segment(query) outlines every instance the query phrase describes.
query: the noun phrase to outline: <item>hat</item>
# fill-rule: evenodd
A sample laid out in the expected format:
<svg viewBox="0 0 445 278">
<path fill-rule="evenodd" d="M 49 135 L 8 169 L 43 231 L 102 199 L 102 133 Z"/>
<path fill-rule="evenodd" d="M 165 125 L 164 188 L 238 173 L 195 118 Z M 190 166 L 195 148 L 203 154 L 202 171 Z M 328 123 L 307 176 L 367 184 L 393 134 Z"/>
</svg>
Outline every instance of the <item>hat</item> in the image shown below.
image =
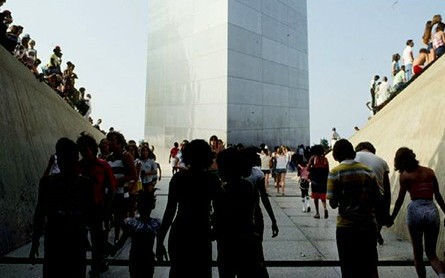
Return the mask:
<svg viewBox="0 0 445 278">
<path fill-rule="evenodd" d="M 60 52 L 60 55 L 61 53 L 62 55 L 61 50 L 60 46 L 56 46 L 53 51 L 54 52 Z"/>
<path fill-rule="evenodd" d="M 30 39 L 30 35 L 29 34 L 25 34 L 21 37 L 24 38 Z"/>
</svg>

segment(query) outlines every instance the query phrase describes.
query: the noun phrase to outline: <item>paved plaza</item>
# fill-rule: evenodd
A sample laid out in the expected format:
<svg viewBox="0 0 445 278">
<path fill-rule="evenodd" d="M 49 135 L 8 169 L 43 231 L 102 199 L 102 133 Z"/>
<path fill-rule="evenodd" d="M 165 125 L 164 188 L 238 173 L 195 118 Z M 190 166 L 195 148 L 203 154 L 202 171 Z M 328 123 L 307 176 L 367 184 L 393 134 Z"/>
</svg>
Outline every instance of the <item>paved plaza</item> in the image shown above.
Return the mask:
<svg viewBox="0 0 445 278">
<path fill-rule="evenodd" d="M 295 178 L 295 173 L 289 173 L 287 177 L 286 196 L 277 196 L 271 185 L 269 191 L 272 206 L 275 213 L 280 231 L 278 237 L 271 239 L 271 224 L 264 209 L 265 217 L 264 252 L 267 261 L 278 261 L 281 265 L 285 265 L 287 261 L 294 265 L 306 262 L 310 264 L 314 261 L 327 263 L 338 260 L 335 238 L 336 210 L 329 209 L 329 219 L 313 219 L 313 204 L 311 213 L 302 213 L 300 193 Z M 379 261 L 412 261 L 412 249 L 410 243 L 401 239 L 384 227 L 382 233 L 385 240 L 383 246 L 378 246 Z M 267 268 L 271 277 L 308 277 L 312 278 L 341 277 L 339 267 L 325 266 L 313 266 L 309 267 L 299 266 L 286 267 L 278 266 Z M 15 264 L 0 264 L 0 276 L 13 278 L 34 277 L 41 277 L 41 265 Z M 406 278 L 417 277 L 413 266 L 379 266 L 380 277 L 401 277 Z M 165 176 L 158 185 L 157 208 L 153 211 L 152 216 L 162 218 L 167 199 L 169 176 Z M 109 272 L 103 273 L 102 277 L 129 277 L 127 266 L 110 266 Z M 28 256 L 30 244 L 9 253 L 7 257 L 24 257 Z M 156 267 L 154 277 L 168 277 L 168 267 Z M 127 241 L 125 248 L 114 259 L 127 259 L 130 241 Z M 430 267 L 427 267 L 428 277 L 437 277 Z M 166 175 L 170 172 L 169 166 L 165 165 L 163 169 Z M 214 277 L 218 277 L 217 269 L 213 267 Z M 215 245 L 214 243 L 214 259 L 216 259 Z M 44 251 L 41 247 L 40 254 Z"/>
</svg>

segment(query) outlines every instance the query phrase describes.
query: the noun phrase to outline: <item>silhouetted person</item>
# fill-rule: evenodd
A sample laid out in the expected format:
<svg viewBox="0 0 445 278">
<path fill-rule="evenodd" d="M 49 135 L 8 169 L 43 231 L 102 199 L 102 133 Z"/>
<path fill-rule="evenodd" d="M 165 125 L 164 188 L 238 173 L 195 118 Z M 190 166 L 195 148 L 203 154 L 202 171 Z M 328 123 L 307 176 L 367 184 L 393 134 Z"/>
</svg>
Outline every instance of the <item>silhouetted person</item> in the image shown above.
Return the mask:
<svg viewBox="0 0 445 278">
<path fill-rule="evenodd" d="M 153 251 L 156 234 L 160 226 L 160 219 L 150 217 L 151 212 L 155 207 L 155 203 L 156 199 L 153 193 L 157 190 L 153 190 L 149 192 L 140 192 L 137 202 L 137 209 L 141 217 L 136 217 L 126 218 L 122 224 L 122 228 L 123 232 L 122 236 L 115 246 L 113 253 L 121 249 L 128 238 L 131 238 L 131 245 L 129 257 L 129 270 L 131 278 L 144 278 L 153 277 L 155 256 Z"/>
<path fill-rule="evenodd" d="M 253 184 L 256 191 L 257 191 L 255 196 L 259 196 L 263 205 L 267 212 L 272 223 L 272 237 L 276 237 L 278 235 L 279 231 L 272 207 L 264 185 L 265 183 L 264 178 L 264 174 L 261 170 L 261 160 L 257 153 L 261 150 L 254 147 L 249 147 L 241 150 L 242 160 L 246 165 L 246 166 L 251 168 L 250 174 L 244 178 L 249 181 Z M 255 229 L 259 236 L 261 243 L 263 239 L 264 229 L 264 221 L 262 212 L 259 204 L 259 200 L 255 200 L 256 205 L 254 217 L 255 223 Z M 260 257 L 264 264 L 264 253 L 261 244 L 261 251 Z"/>
<path fill-rule="evenodd" d="M 211 203 L 216 197 L 220 188 L 219 178 L 208 170 L 212 163 L 213 154 L 209 145 L 205 140 L 194 140 L 185 146 L 182 152 L 182 157 L 187 169 L 177 172 L 170 181 L 168 199 L 161 226 L 158 235 L 156 253 L 157 259 L 162 261 L 166 256 L 166 251 L 163 243 L 168 230 L 170 229 L 168 244 L 168 252 L 171 262 L 170 277 L 211 277 L 212 250 L 211 245 Z"/>
<path fill-rule="evenodd" d="M 242 161 L 241 155 L 239 151 L 233 148 L 229 148 L 219 153 L 216 160 L 220 177 L 223 183 L 223 195 L 217 201 L 215 205 L 215 222 L 218 256 L 218 263 L 219 277 L 268 277 L 267 269 L 264 264 L 260 238 L 255 225 L 255 211 L 258 206 L 258 191 L 252 183 L 241 177 L 249 175 L 251 167 Z"/>
<path fill-rule="evenodd" d="M 60 138 L 56 145 L 56 152 L 60 173 L 42 178 L 39 185 L 39 194 L 33 222 L 33 233 L 30 257 L 32 259 L 39 255 L 39 239 L 44 234 L 44 254 L 43 277 L 85 277 L 86 267 L 86 250 L 85 246 L 87 218 L 92 202 L 91 194 L 92 184 L 90 179 L 80 175 L 77 170 L 78 158 L 78 152 L 76 144 L 67 138 Z"/>
<path fill-rule="evenodd" d="M 345 139 L 340 139 L 333 147 L 333 158 L 341 164 L 331 170 L 328 177 L 327 196 L 329 200 L 330 206 L 334 209 L 338 208 L 338 213 L 336 235 L 336 240 L 342 275 L 343 278 L 367 277 L 372 278 L 378 277 L 377 265 L 378 257 L 376 245 L 377 245 L 377 222 L 374 214 L 377 200 L 378 188 L 374 174 L 370 168 L 354 160 L 356 154 L 351 143 Z"/>
<path fill-rule="evenodd" d="M 77 141 L 77 144 L 83 159 L 79 163 L 79 168 L 82 175 L 90 178 L 93 182 L 93 191 L 92 189 L 93 204 L 88 225 L 90 229 L 92 249 L 92 260 L 90 276 L 93 277 L 98 277 L 100 272 L 106 271 L 108 268 L 104 259 L 105 251 L 105 245 L 108 241 L 107 233 L 105 233 L 103 226 L 106 214 L 110 209 L 110 202 L 107 202 L 106 194 L 113 194 L 117 183 L 111 168 L 108 163 L 104 160 L 97 158 L 98 146 L 94 138 L 89 135 L 81 134 Z"/>
</svg>

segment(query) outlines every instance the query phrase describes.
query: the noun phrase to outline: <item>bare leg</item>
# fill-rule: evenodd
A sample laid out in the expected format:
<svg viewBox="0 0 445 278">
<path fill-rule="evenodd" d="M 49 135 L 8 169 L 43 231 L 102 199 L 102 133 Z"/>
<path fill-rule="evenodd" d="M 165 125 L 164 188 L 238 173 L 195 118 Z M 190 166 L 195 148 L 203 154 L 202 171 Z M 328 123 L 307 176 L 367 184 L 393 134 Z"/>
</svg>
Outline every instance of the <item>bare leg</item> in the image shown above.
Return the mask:
<svg viewBox="0 0 445 278">
<path fill-rule="evenodd" d="M 316 214 L 314 216 L 315 218 L 319 218 L 320 217 L 319 214 L 319 200 L 320 199 L 316 198 L 314 200 L 315 211 L 316 209 Z"/>
<path fill-rule="evenodd" d="M 437 226 L 429 226 L 425 231 L 424 238 L 425 236 L 425 252 L 427 256 L 430 261 L 431 266 L 438 275 L 441 274 L 445 272 L 443 263 L 440 261 L 436 254 L 436 250 L 437 240 L 439 232 L 439 227 Z"/>
<path fill-rule="evenodd" d="M 280 173 L 280 177 L 282 188 L 282 193 L 284 196 L 285 192 L 285 179 L 286 173 Z"/>
<path fill-rule="evenodd" d="M 328 218 L 328 212 L 326 204 L 326 200 L 321 200 L 324 211 L 324 218 Z"/>
<path fill-rule="evenodd" d="M 280 186 L 281 182 L 280 179 L 281 175 L 280 173 L 276 173 L 275 180 L 277 181 L 275 181 L 276 183 L 277 193 L 280 193 Z"/>
<path fill-rule="evenodd" d="M 417 274 L 419 278 L 426 278 L 426 270 L 424 265 L 423 264 L 423 245 L 422 241 L 423 235 L 423 231 L 419 228 L 414 225 L 409 225 L 408 227 L 412 242 L 413 248 L 414 259 L 415 267 Z"/>
</svg>

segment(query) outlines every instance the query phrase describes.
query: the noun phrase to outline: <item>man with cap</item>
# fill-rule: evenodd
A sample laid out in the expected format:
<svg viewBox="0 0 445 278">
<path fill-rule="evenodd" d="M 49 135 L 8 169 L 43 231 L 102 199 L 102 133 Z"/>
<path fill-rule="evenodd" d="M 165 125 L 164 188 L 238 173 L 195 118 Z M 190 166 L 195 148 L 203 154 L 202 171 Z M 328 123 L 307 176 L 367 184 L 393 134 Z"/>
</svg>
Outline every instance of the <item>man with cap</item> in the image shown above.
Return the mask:
<svg viewBox="0 0 445 278">
<path fill-rule="evenodd" d="M 47 66 L 48 71 L 48 75 L 53 74 L 53 73 L 60 74 L 62 73 L 60 68 L 62 61 L 62 54 L 60 46 L 56 46 L 53 50 L 53 54 L 51 55 L 50 60 Z"/>
</svg>

